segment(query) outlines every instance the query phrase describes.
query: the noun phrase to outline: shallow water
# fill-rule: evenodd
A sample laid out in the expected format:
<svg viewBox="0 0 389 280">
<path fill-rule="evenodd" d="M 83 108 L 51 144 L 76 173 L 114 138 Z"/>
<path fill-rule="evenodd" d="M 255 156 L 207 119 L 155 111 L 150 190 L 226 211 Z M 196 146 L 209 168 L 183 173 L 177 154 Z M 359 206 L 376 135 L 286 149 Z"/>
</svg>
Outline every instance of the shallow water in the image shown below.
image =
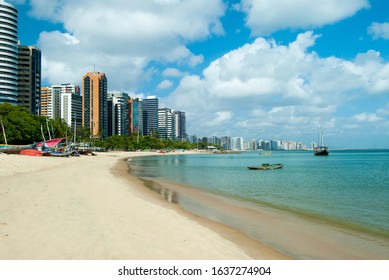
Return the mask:
<svg viewBox="0 0 389 280">
<path fill-rule="evenodd" d="M 131 170 L 136 176 L 162 182 L 171 182 L 214 194 L 218 197 L 231 198 L 238 204 L 249 208 L 267 206 L 281 212 L 298 214 L 298 216 L 328 224 L 351 231 L 369 235 L 363 239 L 375 240 L 378 247 L 367 249 L 365 244 L 358 250 L 383 251 L 387 249 L 389 232 L 389 151 L 332 151 L 328 157 L 316 157 L 308 152 L 273 152 L 273 156 L 261 156 L 257 153 L 251 152 L 229 155 L 198 154 L 194 155 L 177 155 L 135 158 L 130 163 Z M 259 225 L 248 221 L 245 216 L 239 215 L 233 216 L 231 212 L 219 205 L 202 203 L 196 196 L 171 194 L 165 187 L 164 192 L 187 209 L 195 213 L 237 228 L 256 238 L 267 241 L 273 246 L 283 247 L 261 230 Z M 247 169 L 248 166 L 264 163 L 283 163 L 285 168 L 278 170 L 260 171 Z M 308 253 L 302 252 L 297 258 L 316 258 Z"/>
</svg>

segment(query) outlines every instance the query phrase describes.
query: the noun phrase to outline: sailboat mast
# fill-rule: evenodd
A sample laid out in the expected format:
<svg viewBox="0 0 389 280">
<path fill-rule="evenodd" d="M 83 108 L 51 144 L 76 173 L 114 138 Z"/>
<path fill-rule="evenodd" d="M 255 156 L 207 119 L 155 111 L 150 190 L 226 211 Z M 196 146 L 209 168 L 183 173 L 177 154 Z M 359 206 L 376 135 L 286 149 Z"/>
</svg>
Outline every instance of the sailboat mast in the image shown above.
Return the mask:
<svg viewBox="0 0 389 280">
<path fill-rule="evenodd" d="M 43 130 L 43 126 L 41 123 L 41 131 L 44 143 L 46 141 L 44 135 Z"/>
<path fill-rule="evenodd" d="M 51 139 L 51 134 L 49 128 L 48 122 L 48 118 L 46 118 L 46 121 L 47 129 L 49 136 L 50 141 Z"/>
<path fill-rule="evenodd" d="M 75 114 L 74 121 L 74 143 L 76 143 L 76 123 L 77 117 L 76 119 L 77 115 L 78 114 Z"/>
<path fill-rule="evenodd" d="M 6 145 L 8 145 L 7 142 L 5 130 L 2 119 L 2 117 L 0 117 L 0 118 L 2 129 L 4 140 Z"/>
</svg>

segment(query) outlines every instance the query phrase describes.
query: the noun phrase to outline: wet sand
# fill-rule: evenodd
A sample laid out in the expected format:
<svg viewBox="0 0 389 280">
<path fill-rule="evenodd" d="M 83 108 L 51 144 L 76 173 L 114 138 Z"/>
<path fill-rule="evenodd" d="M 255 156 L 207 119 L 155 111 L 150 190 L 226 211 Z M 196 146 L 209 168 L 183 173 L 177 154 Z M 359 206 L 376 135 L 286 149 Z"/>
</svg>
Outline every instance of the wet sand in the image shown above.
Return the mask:
<svg viewBox="0 0 389 280">
<path fill-rule="evenodd" d="M 277 209 L 267 206 L 213 194 L 154 178 L 144 178 L 146 186 L 158 192 L 164 199 L 178 204 L 184 209 L 213 221 L 235 228 L 255 240 L 259 240 L 267 246 L 275 249 L 292 259 L 335 260 L 389 260 L 389 240 L 384 236 L 358 231 L 306 216 Z"/>
<path fill-rule="evenodd" d="M 178 205 L 161 200 L 157 194 L 146 189 L 141 181 L 127 173 L 126 158 L 137 156 L 152 155 L 156 153 L 136 153 L 119 152 L 115 153 L 98 153 L 97 157 L 85 156 L 77 158 L 61 158 L 31 157 L 15 155 L 0 155 L 0 259 L 51 260 L 61 259 L 66 260 L 149 259 L 241 259 L 284 259 L 288 257 L 238 231 L 219 223 L 210 221 L 185 211 Z"/>
</svg>

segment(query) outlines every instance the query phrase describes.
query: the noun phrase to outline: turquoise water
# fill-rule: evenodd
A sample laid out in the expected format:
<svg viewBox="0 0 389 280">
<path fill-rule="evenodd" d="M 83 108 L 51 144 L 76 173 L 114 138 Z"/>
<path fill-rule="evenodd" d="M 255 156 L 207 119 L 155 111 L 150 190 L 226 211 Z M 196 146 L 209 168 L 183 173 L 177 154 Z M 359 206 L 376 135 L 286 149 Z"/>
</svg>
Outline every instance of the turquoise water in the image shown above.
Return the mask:
<svg viewBox="0 0 389 280">
<path fill-rule="evenodd" d="M 224 196 L 233 197 L 243 201 L 265 205 L 342 225 L 376 233 L 389 237 L 389 151 L 383 150 L 347 150 L 345 151 L 331 151 L 329 157 L 315 157 L 311 151 L 285 151 L 273 152 L 273 156 L 260 156 L 258 152 L 246 152 L 239 154 L 224 154 L 220 155 L 208 154 L 157 156 L 136 158 L 131 161 L 132 170 L 137 177 L 152 177 L 185 185 Z M 249 170 L 246 166 L 257 165 L 263 163 L 284 163 L 284 169 L 265 171 Z"/>
</svg>

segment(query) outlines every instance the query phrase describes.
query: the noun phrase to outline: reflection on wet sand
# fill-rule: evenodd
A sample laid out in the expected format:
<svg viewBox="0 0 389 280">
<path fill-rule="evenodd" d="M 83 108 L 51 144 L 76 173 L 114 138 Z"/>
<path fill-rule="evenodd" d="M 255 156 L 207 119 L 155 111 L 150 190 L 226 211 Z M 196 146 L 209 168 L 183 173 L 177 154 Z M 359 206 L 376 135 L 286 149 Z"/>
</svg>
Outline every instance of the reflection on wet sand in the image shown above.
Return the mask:
<svg viewBox="0 0 389 280">
<path fill-rule="evenodd" d="M 141 179 L 144 183 L 145 186 L 151 190 L 157 193 L 161 196 L 161 198 L 171 203 L 178 203 L 178 193 L 175 191 L 174 191 L 171 189 L 161 185 L 154 181 L 152 181 L 145 179 Z"/>
</svg>

